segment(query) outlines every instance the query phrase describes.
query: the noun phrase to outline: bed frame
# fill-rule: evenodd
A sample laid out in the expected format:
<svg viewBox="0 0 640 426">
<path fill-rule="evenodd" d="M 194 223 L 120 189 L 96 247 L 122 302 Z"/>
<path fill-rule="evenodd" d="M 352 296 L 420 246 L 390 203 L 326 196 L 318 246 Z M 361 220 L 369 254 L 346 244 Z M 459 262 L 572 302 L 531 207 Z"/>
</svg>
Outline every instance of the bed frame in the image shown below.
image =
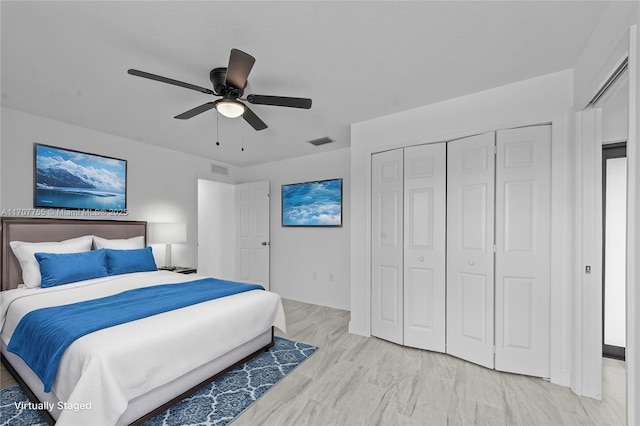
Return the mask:
<svg viewBox="0 0 640 426">
<path fill-rule="evenodd" d="M 0 250 L 1 274 L 1 290 L 15 289 L 22 281 L 22 270 L 9 245 L 10 241 L 40 242 L 45 241 L 60 241 L 87 235 L 93 235 L 108 239 L 124 239 L 144 235 L 146 244 L 146 234 L 147 223 L 143 221 L 88 220 L 74 219 L 26 218 L 8 218 L 2 218 L 0 226 L 1 242 Z"/>
<path fill-rule="evenodd" d="M 9 245 L 10 241 L 40 242 L 45 241 L 59 241 L 86 235 L 93 235 L 108 239 L 121 239 L 139 236 L 147 237 L 147 223 L 143 221 L 128 221 L 38 218 L 12 218 L 7 217 L 0 220 L 0 286 L 2 291 L 16 288 L 22 281 L 22 271 Z M 138 425 L 152 418 L 196 391 L 207 385 L 219 377 L 274 345 L 274 332 L 272 327 L 253 340 L 192 371 L 183 377 L 175 380 L 169 386 L 157 388 L 131 401 L 129 407 L 120 420 L 127 419 L 125 423 Z M 45 399 L 31 389 L 42 387 L 35 375 L 18 357 L 8 352 L 2 343 L 1 361 L 32 402 L 38 403 Z M 50 426 L 57 421 L 49 411 L 43 410 L 39 412 Z"/>
</svg>

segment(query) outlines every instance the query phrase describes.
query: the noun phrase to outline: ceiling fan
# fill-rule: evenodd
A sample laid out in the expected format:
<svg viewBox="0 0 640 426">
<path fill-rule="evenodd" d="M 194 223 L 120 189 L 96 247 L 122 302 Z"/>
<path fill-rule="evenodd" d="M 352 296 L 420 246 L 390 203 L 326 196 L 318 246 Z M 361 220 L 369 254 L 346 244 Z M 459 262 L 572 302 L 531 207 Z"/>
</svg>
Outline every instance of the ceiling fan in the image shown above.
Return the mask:
<svg viewBox="0 0 640 426">
<path fill-rule="evenodd" d="M 213 90 L 203 87 L 134 69 L 128 69 L 128 74 L 178 86 L 208 94 L 221 97 L 221 99 L 203 104 L 174 117 L 178 119 L 188 119 L 213 108 L 226 117 L 233 118 L 241 116 L 257 131 L 266 129 L 268 126 L 249 108 L 242 101 L 257 105 L 265 105 L 309 109 L 311 108 L 312 100 L 307 98 L 302 98 L 249 94 L 246 98 L 242 98 L 247 84 L 247 78 L 255 62 L 255 58 L 239 49 L 231 49 L 228 68 L 216 68 L 210 71 L 210 79 L 213 84 Z"/>
</svg>

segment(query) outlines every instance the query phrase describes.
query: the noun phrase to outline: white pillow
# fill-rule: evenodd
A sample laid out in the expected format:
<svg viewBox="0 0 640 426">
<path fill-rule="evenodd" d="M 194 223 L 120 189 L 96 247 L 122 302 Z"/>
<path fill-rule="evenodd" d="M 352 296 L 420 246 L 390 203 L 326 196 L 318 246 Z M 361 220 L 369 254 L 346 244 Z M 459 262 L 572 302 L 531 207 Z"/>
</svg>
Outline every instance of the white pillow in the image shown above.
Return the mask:
<svg viewBox="0 0 640 426">
<path fill-rule="evenodd" d="M 106 239 L 99 237 L 95 236 L 93 237 L 94 245 L 95 249 L 120 249 L 118 250 L 127 249 L 140 249 L 145 248 L 144 236 L 140 236 L 134 237 L 127 239 Z"/>
<path fill-rule="evenodd" d="M 45 252 L 43 253 L 72 253 L 90 251 L 93 240 L 93 235 L 88 235 L 59 242 L 44 242 L 34 243 L 18 241 L 11 241 L 10 245 L 21 267 L 24 286 L 33 288 L 41 286 L 41 277 L 39 265 L 33 253 Z"/>
</svg>

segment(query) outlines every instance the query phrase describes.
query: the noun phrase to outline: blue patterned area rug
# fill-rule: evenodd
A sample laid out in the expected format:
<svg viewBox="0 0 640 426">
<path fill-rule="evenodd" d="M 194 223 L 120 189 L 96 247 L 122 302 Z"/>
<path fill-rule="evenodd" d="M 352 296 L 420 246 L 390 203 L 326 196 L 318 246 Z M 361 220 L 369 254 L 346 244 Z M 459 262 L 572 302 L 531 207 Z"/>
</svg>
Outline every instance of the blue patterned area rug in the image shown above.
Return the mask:
<svg viewBox="0 0 640 426">
<path fill-rule="evenodd" d="M 237 367 L 200 390 L 145 423 L 148 426 L 227 425 L 277 383 L 314 353 L 318 348 L 310 345 L 281 338 L 275 336 L 275 345 L 267 351 L 261 353 L 249 361 Z M 47 425 L 36 410 L 20 409 L 21 402 L 27 403 L 29 398 L 15 385 L 10 387 L 0 390 L 0 425 L 22 426 Z"/>
</svg>

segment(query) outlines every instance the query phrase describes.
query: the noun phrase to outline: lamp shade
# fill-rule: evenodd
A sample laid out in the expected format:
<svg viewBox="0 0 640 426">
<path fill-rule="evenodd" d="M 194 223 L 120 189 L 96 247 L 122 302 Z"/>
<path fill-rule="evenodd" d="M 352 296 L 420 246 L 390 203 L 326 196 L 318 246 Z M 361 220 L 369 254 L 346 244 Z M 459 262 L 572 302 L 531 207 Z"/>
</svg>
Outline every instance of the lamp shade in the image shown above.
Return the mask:
<svg viewBox="0 0 640 426">
<path fill-rule="evenodd" d="M 183 243 L 187 241 L 186 223 L 149 223 L 149 241 L 152 243 Z"/>
</svg>

